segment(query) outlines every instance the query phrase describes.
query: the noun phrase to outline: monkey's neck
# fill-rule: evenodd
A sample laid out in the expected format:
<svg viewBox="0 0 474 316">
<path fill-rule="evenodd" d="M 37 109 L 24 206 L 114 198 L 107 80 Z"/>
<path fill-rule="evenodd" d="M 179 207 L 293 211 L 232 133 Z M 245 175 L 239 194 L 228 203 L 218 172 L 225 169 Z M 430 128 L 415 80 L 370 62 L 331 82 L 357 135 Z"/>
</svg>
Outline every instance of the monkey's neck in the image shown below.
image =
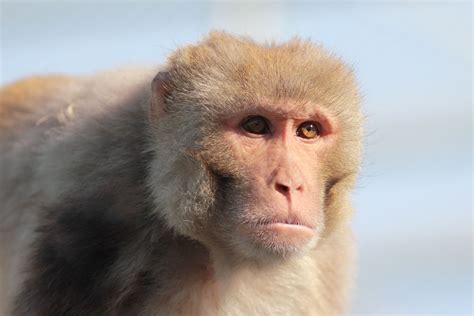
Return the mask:
<svg viewBox="0 0 474 316">
<path fill-rule="evenodd" d="M 175 261 L 169 265 L 174 270 L 166 272 L 162 270 L 164 283 L 151 299 L 155 307 L 154 312 L 158 310 L 165 315 L 168 311 L 161 311 L 162 306 L 169 306 L 171 311 L 179 310 L 181 315 L 271 315 L 275 307 L 290 314 L 312 314 L 316 311 L 322 315 L 331 315 L 341 310 L 341 305 L 345 295 L 342 282 L 347 267 L 341 263 L 338 267 L 326 266 L 327 262 L 328 251 L 335 248 L 323 245 L 312 252 L 296 255 L 279 261 L 263 263 L 247 263 L 231 261 L 219 255 L 212 254 L 200 243 L 179 237 L 173 241 L 179 243 L 179 247 L 170 247 L 168 259 Z M 339 262 L 345 258 L 337 258 L 338 254 L 332 253 L 336 258 L 331 262 Z M 323 263 L 314 258 L 319 256 L 326 258 Z M 339 298 L 330 298 L 334 291 L 339 294 Z"/>
</svg>

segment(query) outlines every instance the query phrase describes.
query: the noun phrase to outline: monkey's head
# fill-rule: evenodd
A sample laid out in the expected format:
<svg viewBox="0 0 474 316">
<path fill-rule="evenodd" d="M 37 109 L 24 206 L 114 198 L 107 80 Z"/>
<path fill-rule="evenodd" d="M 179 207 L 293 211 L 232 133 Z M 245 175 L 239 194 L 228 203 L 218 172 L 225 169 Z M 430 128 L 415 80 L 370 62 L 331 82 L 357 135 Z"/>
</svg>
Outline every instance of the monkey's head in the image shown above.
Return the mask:
<svg viewBox="0 0 474 316">
<path fill-rule="evenodd" d="M 218 32 L 212 34 L 201 43 L 179 49 L 170 57 L 167 69 L 154 79 L 150 115 L 154 157 L 149 180 L 157 211 L 175 232 L 200 241 L 209 247 L 231 252 L 242 258 L 279 257 L 305 251 L 315 246 L 317 240 L 346 227 L 350 212 L 347 201 L 349 192 L 359 167 L 361 146 L 361 116 L 359 108 L 360 97 L 351 71 L 337 58 L 310 42 L 295 39 L 283 44 L 270 43 L 262 46 L 249 39 Z"/>
</svg>

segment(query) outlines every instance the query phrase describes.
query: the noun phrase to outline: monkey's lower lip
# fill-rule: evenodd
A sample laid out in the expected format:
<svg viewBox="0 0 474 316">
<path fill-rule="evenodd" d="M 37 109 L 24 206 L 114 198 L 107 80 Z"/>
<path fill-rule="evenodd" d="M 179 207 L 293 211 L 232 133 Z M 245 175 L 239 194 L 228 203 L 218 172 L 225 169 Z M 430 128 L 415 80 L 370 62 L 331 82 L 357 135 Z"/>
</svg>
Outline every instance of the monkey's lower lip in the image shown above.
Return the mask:
<svg viewBox="0 0 474 316">
<path fill-rule="evenodd" d="M 274 222 L 258 225 L 262 228 L 273 233 L 280 234 L 290 235 L 294 237 L 312 237 L 315 233 L 314 229 L 304 225 L 300 224 L 294 224 L 282 222 Z"/>
</svg>

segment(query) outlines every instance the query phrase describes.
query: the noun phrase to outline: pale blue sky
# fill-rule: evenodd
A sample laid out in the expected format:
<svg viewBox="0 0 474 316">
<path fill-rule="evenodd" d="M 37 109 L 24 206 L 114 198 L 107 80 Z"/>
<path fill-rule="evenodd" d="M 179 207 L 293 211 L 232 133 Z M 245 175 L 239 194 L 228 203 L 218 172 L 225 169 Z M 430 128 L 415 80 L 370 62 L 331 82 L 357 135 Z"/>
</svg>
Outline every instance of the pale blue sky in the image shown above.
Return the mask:
<svg viewBox="0 0 474 316">
<path fill-rule="evenodd" d="M 376 313 L 470 315 L 472 311 L 472 24 L 472 4 L 468 2 L 370 2 L 308 3 L 270 2 L 226 3 L 118 2 L 2 1 L 1 6 L 1 33 L 0 83 L 6 83 L 30 74 L 51 72 L 88 73 L 121 65 L 159 63 L 178 45 L 194 42 L 211 29 L 222 29 L 262 39 L 284 40 L 296 35 L 319 42 L 343 57 L 354 67 L 364 95 L 364 111 L 366 115 L 366 157 L 360 180 L 354 196 L 356 209 L 355 230 L 360 250 L 358 282 L 354 298 L 353 314 Z"/>
</svg>

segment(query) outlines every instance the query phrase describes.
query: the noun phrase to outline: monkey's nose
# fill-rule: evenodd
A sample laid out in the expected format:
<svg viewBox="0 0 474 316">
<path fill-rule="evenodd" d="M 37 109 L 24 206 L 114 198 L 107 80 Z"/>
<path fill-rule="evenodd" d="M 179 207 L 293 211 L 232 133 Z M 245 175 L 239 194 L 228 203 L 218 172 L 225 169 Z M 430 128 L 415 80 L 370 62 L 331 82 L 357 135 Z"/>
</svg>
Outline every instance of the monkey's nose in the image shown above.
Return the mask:
<svg viewBox="0 0 474 316">
<path fill-rule="evenodd" d="M 298 191 L 302 191 L 303 190 L 303 186 L 300 184 L 294 183 L 296 184 L 291 183 L 291 181 L 289 182 L 276 182 L 275 185 L 275 190 L 280 193 L 286 196 L 290 196 L 289 195 Z"/>
</svg>

